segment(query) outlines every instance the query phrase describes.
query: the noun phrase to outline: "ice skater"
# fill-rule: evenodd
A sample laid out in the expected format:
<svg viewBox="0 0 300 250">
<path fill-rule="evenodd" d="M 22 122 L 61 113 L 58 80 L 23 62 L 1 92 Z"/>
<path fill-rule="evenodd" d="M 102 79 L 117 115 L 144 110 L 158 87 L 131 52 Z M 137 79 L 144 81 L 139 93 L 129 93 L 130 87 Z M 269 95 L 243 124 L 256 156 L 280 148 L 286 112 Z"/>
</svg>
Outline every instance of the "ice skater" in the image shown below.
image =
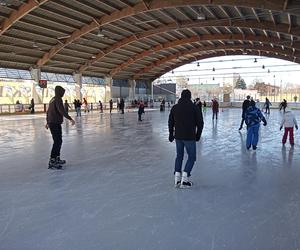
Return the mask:
<svg viewBox="0 0 300 250">
<path fill-rule="evenodd" d="M 53 144 L 52 148 L 49 162 L 48 169 L 62 169 L 62 165 L 67 162 L 64 160 L 60 159 L 60 153 L 62 142 L 62 129 L 61 125 L 63 122 L 63 117 L 71 121 L 74 126 L 75 122 L 65 111 L 63 103 L 62 98 L 66 90 L 60 86 L 55 86 L 55 96 L 50 100 L 46 118 L 47 123 L 44 128 L 48 129 L 49 128 L 52 135 L 53 140 Z"/>
<path fill-rule="evenodd" d="M 110 115 L 112 112 L 113 106 L 113 102 L 111 98 L 109 102 L 110 110 Z"/>
<path fill-rule="evenodd" d="M 251 100 L 250 105 L 247 110 L 245 116 L 245 122 L 247 126 L 247 133 L 246 146 L 249 151 L 250 148 L 252 144 L 253 151 L 257 149 L 257 145 L 259 138 L 259 134 L 260 122 L 263 121 L 263 125 L 266 126 L 267 122 L 261 111 L 255 106 L 255 101 Z"/>
<path fill-rule="evenodd" d="M 286 110 L 283 115 L 283 117 L 280 128 L 281 131 L 284 125 L 285 130 L 282 139 L 282 144 L 285 145 L 289 133 L 289 137 L 290 145 L 293 146 L 294 146 L 294 125 L 297 130 L 298 130 L 298 127 L 297 122 L 294 115 L 291 110 Z"/>
<path fill-rule="evenodd" d="M 191 100 L 191 92 L 186 89 L 182 91 L 181 96 L 177 104 L 174 105 L 171 110 L 169 116 L 168 124 L 169 130 L 169 141 L 172 142 L 176 139 L 176 152 L 177 154 L 175 162 L 175 187 L 187 188 L 192 186 L 192 183 L 189 179 L 192 170 L 196 159 L 196 141 L 199 141 L 200 139 L 204 124 L 203 119 L 202 113 L 200 112 L 199 108 L 195 106 Z M 188 158 L 183 171 L 182 170 L 182 165 L 184 154 L 184 149 L 185 147 L 188 157 Z M 174 133 L 174 127 L 175 129 L 175 136 Z"/>
<path fill-rule="evenodd" d="M 283 113 L 284 113 L 287 107 L 287 102 L 284 98 L 283 101 L 280 103 L 279 108 L 280 112 L 283 108 Z"/>
<path fill-rule="evenodd" d="M 214 121 L 215 116 L 217 121 L 218 117 L 219 109 L 219 104 L 216 98 L 215 97 L 212 101 L 212 110 L 213 114 L 212 118 Z"/>
<path fill-rule="evenodd" d="M 242 118 L 241 123 L 239 129 L 240 131 L 243 127 L 244 122 L 245 120 L 245 114 L 247 110 L 250 105 L 250 96 L 248 95 L 244 101 L 242 105 Z"/>
<path fill-rule="evenodd" d="M 68 102 L 69 101 L 65 100 L 64 107 L 66 113 L 67 115 L 69 111 L 69 107 L 70 109 L 71 107 Z"/>
<path fill-rule="evenodd" d="M 32 97 L 30 106 L 31 112 L 31 114 L 34 114 L 35 112 L 35 103 L 33 98 Z"/>
<path fill-rule="evenodd" d="M 87 102 L 86 98 L 83 98 L 83 103 L 84 111 L 85 113 L 90 111 L 89 108 L 88 102 Z"/>
<path fill-rule="evenodd" d="M 100 99 L 99 102 L 100 113 L 103 113 L 103 105 Z"/>
<path fill-rule="evenodd" d="M 143 101 L 140 101 L 139 105 L 138 114 L 138 121 L 142 121 L 142 119 L 141 118 L 143 113 L 145 113 L 144 109 L 144 105 Z"/>
<path fill-rule="evenodd" d="M 266 96 L 265 104 L 264 105 L 265 109 L 265 113 L 268 114 L 270 114 L 270 106 L 272 106 L 272 105 L 268 98 Z"/>
<path fill-rule="evenodd" d="M 125 103 L 123 98 L 121 98 L 120 101 L 119 105 L 119 109 L 121 112 L 121 114 L 124 114 Z"/>
</svg>

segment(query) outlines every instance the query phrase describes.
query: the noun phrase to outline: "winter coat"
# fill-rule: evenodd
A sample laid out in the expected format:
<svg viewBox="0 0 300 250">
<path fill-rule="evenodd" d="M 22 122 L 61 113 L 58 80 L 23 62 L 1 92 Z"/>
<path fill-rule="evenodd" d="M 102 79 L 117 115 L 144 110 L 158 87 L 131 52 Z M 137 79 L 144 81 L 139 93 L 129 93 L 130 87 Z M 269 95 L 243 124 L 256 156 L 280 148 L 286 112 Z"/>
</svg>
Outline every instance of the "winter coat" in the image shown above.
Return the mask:
<svg viewBox="0 0 300 250">
<path fill-rule="evenodd" d="M 46 121 L 47 119 L 47 124 L 53 123 L 54 124 L 62 124 L 63 122 L 63 117 L 68 118 L 66 119 L 72 120 L 72 119 L 65 111 L 62 98 L 65 92 L 65 89 L 60 86 L 56 86 L 55 89 L 55 96 L 50 100 L 49 105 L 47 112 Z"/>
<path fill-rule="evenodd" d="M 254 126 L 259 125 L 262 120 L 265 124 L 266 122 L 266 120 L 262 113 L 258 108 L 254 106 L 250 106 L 247 110 L 245 114 L 245 122 L 248 128 Z"/>
<path fill-rule="evenodd" d="M 168 123 L 169 129 L 169 133 L 172 134 L 174 133 L 174 127 L 175 129 L 175 139 L 182 140 L 196 140 L 197 137 L 200 137 L 202 132 L 204 123 L 203 120 L 202 112 L 200 112 L 199 108 L 195 106 L 191 100 L 180 98 L 178 103 L 173 106 L 170 112 Z"/>
<path fill-rule="evenodd" d="M 281 126 L 285 125 L 284 126 L 284 127 L 289 128 L 296 126 L 298 126 L 297 123 L 297 122 L 294 115 L 291 111 L 286 111 L 283 115 L 283 120 L 282 118 Z"/>
<path fill-rule="evenodd" d="M 142 103 L 140 103 L 138 111 L 138 114 L 142 115 L 140 114 L 145 113 L 144 108 L 144 104 Z"/>
<path fill-rule="evenodd" d="M 213 100 L 212 103 L 212 109 L 213 113 L 218 113 L 219 111 L 219 103 L 215 100 Z"/>
</svg>

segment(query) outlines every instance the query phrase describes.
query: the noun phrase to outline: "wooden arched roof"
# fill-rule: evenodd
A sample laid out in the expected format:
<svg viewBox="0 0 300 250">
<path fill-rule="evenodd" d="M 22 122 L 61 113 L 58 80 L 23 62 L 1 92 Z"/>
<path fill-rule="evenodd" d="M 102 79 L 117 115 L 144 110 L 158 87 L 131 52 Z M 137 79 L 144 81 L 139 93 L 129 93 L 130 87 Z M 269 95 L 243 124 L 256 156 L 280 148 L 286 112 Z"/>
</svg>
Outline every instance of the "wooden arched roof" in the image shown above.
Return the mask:
<svg viewBox="0 0 300 250">
<path fill-rule="evenodd" d="M 0 66 L 25 69 L 33 67 L 40 67 L 42 71 L 65 73 L 81 72 L 82 74 L 101 77 L 110 75 L 119 79 L 153 79 L 172 69 L 189 62 L 220 55 L 242 54 L 263 55 L 298 62 L 300 58 L 300 4 L 295 0 L 179 0 L 0 0 Z"/>
</svg>

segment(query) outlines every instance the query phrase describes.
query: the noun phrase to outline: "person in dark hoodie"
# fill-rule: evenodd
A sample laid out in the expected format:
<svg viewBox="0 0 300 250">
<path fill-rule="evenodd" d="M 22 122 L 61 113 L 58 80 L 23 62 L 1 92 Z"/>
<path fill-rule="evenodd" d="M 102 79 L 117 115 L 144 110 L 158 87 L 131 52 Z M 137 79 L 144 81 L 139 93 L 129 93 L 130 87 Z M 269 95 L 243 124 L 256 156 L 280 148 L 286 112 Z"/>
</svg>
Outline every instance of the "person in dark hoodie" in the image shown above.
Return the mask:
<svg viewBox="0 0 300 250">
<path fill-rule="evenodd" d="M 267 122 L 261 111 L 255 105 L 255 101 L 251 100 L 250 105 L 247 110 L 245 114 L 245 122 L 247 126 L 247 135 L 246 146 L 249 151 L 250 148 L 252 144 L 253 150 L 256 150 L 259 137 L 259 134 L 260 122 L 263 121 L 263 125 L 266 126 Z"/>
<path fill-rule="evenodd" d="M 61 165 L 66 163 L 66 161 L 60 159 L 60 153 L 62 142 L 62 129 L 61 125 L 63 122 L 63 117 L 71 121 L 73 126 L 76 122 L 67 114 L 64 108 L 62 97 L 64 97 L 65 89 L 60 86 L 55 86 L 55 96 L 50 100 L 46 118 L 47 123 L 45 126 L 47 130 L 49 128 L 54 142 L 52 148 L 48 168 L 51 169 L 61 169 L 62 167 Z"/>
<path fill-rule="evenodd" d="M 169 131 L 169 141 L 171 142 L 176 138 L 176 148 L 177 156 L 175 162 L 175 187 L 179 187 L 184 188 L 192 186 L 192 182 L 189 179 L 193 167 L 196 160 L 196 141 L 199 141 L 202 133 L 204 123 L 202 113 L 198 107 L 191 102 L 191 92 L 187 89 L 182 91 L 181 96 L 177 104 L 173 106 L 170 112 L 168 123 Z M 182 170 L 182 165 L 184 154 L 184 147 L 188 155 L 188 158 L 183 171 Z M 174 132 L 174 127 L 175 129 L 175 135 Z"/>
<path fill-rule="evenodd" d="M 244 101 L 242 105 L 242 119 L 239 129 L 240 131 L 243 127 L 244 122 L 245 120 L 245 115 L 247 110 L 250 105 L 250 96 L 248 95 Z"/>
<path fill-rule="evenodd" d="M 144 108 L 144 103 L 142 100 L 139 104 L 138 115 L 138 121 L 142 121 L 142 119 L 141 118 L 143 113 L 145 113 Z"/>
</svg>

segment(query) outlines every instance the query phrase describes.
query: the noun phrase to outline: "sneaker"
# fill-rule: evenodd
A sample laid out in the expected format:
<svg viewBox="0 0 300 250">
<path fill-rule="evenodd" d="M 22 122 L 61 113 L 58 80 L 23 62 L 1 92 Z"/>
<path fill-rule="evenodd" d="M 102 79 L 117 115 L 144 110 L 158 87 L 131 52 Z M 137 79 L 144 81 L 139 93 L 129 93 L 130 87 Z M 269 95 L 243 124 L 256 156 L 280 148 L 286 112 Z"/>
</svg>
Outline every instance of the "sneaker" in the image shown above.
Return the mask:
<svg viewBox="0 0 300 250">
<path fill-rule="evenodd" d="M 257 146 L 253 146 L 255 145 L 252 146 L 253 150 L 256 150 L 257 148 Z"/>
<path fill-rule="evenodd" d="M 60 156 L 58 156 L 56 157 L 56 161 L 59 165 L 64 164 L 66 164 L 66 160 L 64 160 L 60 159 Z"/>
<path fill-rule="evenodd" d="M 52 158 L 49 160 L 48 169 L 62 169 L 62 166 L 61 165 L 57 163 L 56 159 Z"/>
</svg>

